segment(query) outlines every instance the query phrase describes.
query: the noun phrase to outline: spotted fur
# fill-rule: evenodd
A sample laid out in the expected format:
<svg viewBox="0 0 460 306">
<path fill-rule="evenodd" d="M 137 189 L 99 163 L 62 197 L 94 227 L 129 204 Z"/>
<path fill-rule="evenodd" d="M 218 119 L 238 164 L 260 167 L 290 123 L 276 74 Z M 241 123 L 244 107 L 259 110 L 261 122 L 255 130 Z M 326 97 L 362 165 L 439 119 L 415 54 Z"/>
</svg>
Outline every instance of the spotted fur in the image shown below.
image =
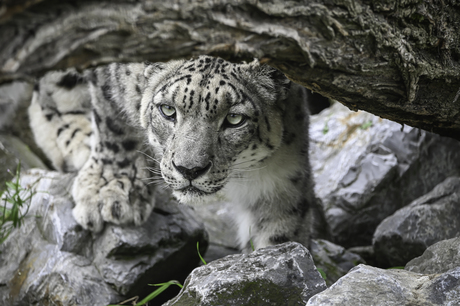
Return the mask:
<svg viewBox="0 0 460 306">
<path fill-rule="evenodd" d="M 41 80 L 30 110 L 32 127 L 38 140 L 59 170 L 79 170 L 72 190 L 76 205 L 73 212 L 76 219 L 83 227 L 97 232 L 101 230 L 105 221 L 120 224 L 140 224 L 146 220 L 154 206 L 148 181 L 158 170 L 146 171 L 151 161 L 157 162 L 163 180 L 180 202 L 191 205 L 223 200 L 233 202 L 241 249 L 248 250 L 250 241 L 258 248 L 293 240 L 308 245 L 311 232 L 313 208 L 317 209 L 308 157 L 308 116 L 305 89 L 292 83 L 276 70 L 257 62 L 234 64 L 218 58 L 204 56 L 194 59 L 151 64 L 113 64 L 86 72 L 84 79 L 73 71 L 49 74 Z M 65 116 L 77 116 L 86 128 L 79 127 Z M 85 81 L 89 84 L 92 107 L 88 102 Z M 88 157 L 84 164 L 71 154 Z M 39 136 L 46 129 L 50 139 L 44 139 Z M 81 134 L 87 137 L 80 140 L 74 137 Z M 67 145 L 72 147 L 72 154 L 65 150 Z M 87 142 L 90 137 L 92 142 L 89 151 Z"/>
</svg>

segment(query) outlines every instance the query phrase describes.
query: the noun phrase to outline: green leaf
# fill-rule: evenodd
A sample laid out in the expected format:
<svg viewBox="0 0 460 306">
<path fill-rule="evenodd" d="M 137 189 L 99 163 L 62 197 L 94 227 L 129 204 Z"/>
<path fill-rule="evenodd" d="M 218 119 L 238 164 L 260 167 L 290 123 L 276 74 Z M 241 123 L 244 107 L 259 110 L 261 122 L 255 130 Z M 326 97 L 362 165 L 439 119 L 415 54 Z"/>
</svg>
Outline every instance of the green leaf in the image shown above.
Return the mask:
<svg viewBox="0 0 460 306">
<path fill-rule="evenodd" d="M 373 124 L 371 120 L 370 120 L 367 122 L 363 123 L 360 127 L 362 130 L 365 130 L 372 126 Z"/>
<path fill-rule="evenodd" d="M 5 182 L 6 186 L 11 189 L 14 190 L 16 190 L 16 185 L 11 182 Z"/>
<path fill-rule="evenodd" d="M 197 242 L 197 252 L 199 256 L 199 257 L 204 265 L 207 265 L 206 261 L 204 260 L 200 253 L 199 248 L 199 242 Z"/>
<path fill-rule="evenodd" d="M 327 276 L 325 272 L 321 268 L 317 267 L 317 269 L 321 276 L 324 280 L 327 280 Z"/>
</svg>

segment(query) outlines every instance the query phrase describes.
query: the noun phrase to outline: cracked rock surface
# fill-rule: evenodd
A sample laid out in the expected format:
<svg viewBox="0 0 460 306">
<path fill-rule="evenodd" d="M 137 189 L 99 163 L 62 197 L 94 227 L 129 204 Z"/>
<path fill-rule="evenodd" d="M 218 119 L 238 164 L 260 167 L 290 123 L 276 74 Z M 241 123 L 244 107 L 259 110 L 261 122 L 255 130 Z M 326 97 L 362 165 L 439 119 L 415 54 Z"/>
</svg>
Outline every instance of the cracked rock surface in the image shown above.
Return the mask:
<svg viewBox="0 0 460 306">
<path fill-rule="evenodd" d="M 214 261 L 193 271 L 187 279 L 179 295 L 165 304 L 165 306 L 182 305 L 304 305 L 310 297 L 326 289 L 325 282 L 315 267 L 311 256 L 308 250 L 300 244 L 293 242 L 289 242 L 279 245 L 260 249 L 248 254 L 231 255 Z"/>
</svg>

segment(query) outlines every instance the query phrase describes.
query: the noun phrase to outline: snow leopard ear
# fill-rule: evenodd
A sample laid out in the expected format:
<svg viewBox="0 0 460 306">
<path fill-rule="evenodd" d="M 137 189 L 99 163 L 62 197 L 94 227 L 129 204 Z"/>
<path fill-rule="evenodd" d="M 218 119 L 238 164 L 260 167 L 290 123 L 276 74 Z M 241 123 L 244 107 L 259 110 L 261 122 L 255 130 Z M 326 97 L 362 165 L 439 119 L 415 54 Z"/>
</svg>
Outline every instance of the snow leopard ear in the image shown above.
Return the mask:
<svg viewBox="0 0 460 306">
<path fill-rule="evenodd" d="M 288 96 L 291 85 L 291 81 L 282 73 L 276 69 L 268 65 L 264 64 L 260 64 L 258 60 L 256 59 L 249 64 L 252 76 L 255 80 L 258 87 L 260 87 L 261 94 L 267 94 L 271 96 L 278 102 L 284 101 Z"/>
<path fill-rule="evenodd" d="M 146 78 L 150 78 L 153 74 L 157 74 L 158 73 L 166 68 L 166 64 L 164 63 L 159 62 L 157 63 L 152 63 L 147 61 L 145 62 L 144 63 L 144 77 Z"/>
<path fill-rule="evenodd" d="M 271 67 L 270 76 L 273 81 L 275 85 L 275 87 L 278 97 L 277 101 L 284 101 L 288 96 L 291 86 L 292 83 L 283 73 L 276 69 Z"/>
</svg>

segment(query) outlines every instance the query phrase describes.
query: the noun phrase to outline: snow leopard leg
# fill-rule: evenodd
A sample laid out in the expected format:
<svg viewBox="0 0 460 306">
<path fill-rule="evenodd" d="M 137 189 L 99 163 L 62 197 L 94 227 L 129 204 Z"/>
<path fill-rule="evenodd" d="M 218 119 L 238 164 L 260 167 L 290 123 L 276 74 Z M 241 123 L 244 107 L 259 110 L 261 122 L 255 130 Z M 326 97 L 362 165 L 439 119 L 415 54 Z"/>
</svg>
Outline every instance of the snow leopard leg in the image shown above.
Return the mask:
<svg viewBox="0 0 460 306">
<path fill-rule="evenodd" d="M 80 171 L 74 183 L 72 191 L 76 206 L 72 212 L 77 221 L 85 228 L 97 232 L 102 229 L 104 221 L 119 224 L 142 224 L 149 216 L 154 206 L 154 199 L 146 180 L 149 175 L 146 157 L 140 153 L 144 142 L 141 130 L 128 124 L 127 114 L 123 107 L 123 103 L 138 103 L 134 100 L 126 101 L 122 88 L 127 83 L 132 83 L 136 80 L 120 80 L 119 71 L 115 71 L 113 67 L 124 67 L 118 64 L 99 68 L 87 75 L 90 82 L 90 91 L 93 108 L 92 115 L 92 125 L 93 133 L 90 158 Z"/>
<path fill-rule="evenodd" d="M 47 74 L 36 84 L 31 104 L 28 111 L 29 113 L 30 125 L 37 143 L 48 157 L 56 169 L 65 172 L 69 172 L 78 171 L 88 159 L 90 154 L 90 137 L 91 133 L 90 115 L 91 103 L 87 85 L 82 76 L 72 69 L 62 72 L 52 72 Z"/>
<path fill-rule="evenodd" d="M 274 199 L 262 200 L 249 207 L 240 207 L 238 210 L 238 234 L 241 250 L 246 253 L 250 253 L 253 249 L 257 249 L 290 241 L 296 241 L 308 247 L 310 243 L 311 235 L 312 209 L 315 205 L 314 200 L 306 197 L 302 197 L 286 201 L 287 195 L 282 201 L 286 204 L 282 206 L 274 204 L 281 201 Z"/>
</svg>

